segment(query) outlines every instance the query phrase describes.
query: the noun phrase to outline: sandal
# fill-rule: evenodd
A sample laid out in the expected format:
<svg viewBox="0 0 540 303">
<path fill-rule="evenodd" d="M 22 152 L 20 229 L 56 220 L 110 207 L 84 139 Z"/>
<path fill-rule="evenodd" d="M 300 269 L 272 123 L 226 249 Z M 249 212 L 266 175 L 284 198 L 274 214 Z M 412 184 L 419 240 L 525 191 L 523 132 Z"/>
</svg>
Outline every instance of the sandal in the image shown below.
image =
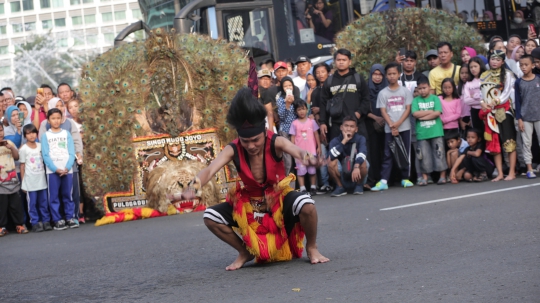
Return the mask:
<svg viewBox="0 0 540 303">
<path fill-rule="evenodd" d="M 426 179 L 420 178 L 418 178 L 417 183 L 418 186 L 427 186 L 427 184 L 428 184 Z"/>
<path fill-rule="evenodd" d="M 474 182 L 483 182 L 489 180 L 489 177 L 488 179 L 487 174 L 480 174 L 479 176 L 474 178 Z"/>
<path fill-rule="evenodd" d="M 446 178 L 440 178 L 437 183 L 437 185 L 442 185 L 446 184 L 447 180 L 446 182 Z"/>
<path fill-rule="evenodd" d="M 460 182 L 455 178 L 451 178 L 451 183 L 453 184 L 457 184 Z"/>
</svg>

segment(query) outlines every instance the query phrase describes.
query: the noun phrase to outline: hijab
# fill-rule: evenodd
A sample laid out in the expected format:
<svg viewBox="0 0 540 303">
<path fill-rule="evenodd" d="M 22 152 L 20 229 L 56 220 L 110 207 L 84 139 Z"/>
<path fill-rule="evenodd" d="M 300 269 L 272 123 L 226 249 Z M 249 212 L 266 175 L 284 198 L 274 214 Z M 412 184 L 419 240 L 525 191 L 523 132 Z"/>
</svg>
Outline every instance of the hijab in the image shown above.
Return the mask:
<svg viewBox="0 0 540 303">
<path fill-rule="evenodd" d="M 385 75 L 385 71 L 383 65 L 379 64 L 375 64 L 371 67 L 368 82 L 370 92 L 371 110 L 376 116 L 381 116 L 380 108 L 379 110 L 376 105 L 379 92 L 383 89 L 388 86 L 388 82 Z M 372 77 L 373 74 L 376 70 L 381 71 L 383 79 L 381 83 L 377 84 L 373 82 Z"/>
<path fill-rule="evenodd" d="M 62 123 L 64 123 L 67 119 L 67 109 L 63 100 L 57 97 L 54 97 L 48 101 L 48 107 L 49 109 L 56 108 L 58 101 L 61 101 L 64 105 L 64 111 L 62 114 Z"/>
<path fill-rule="evenodd" d="M 473 48 L 465 46 L 463 49 L 466 50 L 469 54 L 470 58 L 472 58 L 476 56 L 477 56 L 477 54 L 475 50 Z"/>
<path fill-rule="evenodd" d="M 32 123 L 31 115 L 32 117 L 33 110 L 31 106 L 28 102 L 24 101 L 18 101 L 15 106 L 19 109 L 19 105 L 22 104 L 26 107 L 28 113 L 22 124 L 23 128 L 26 124 L 27 125 Z"/>
<path fill-rule="evenodd" d="M 512 52 L 510 59 L 515 60 L 516 60 L 516 56 L 517 50 L 521 49 L 520 48 L 524 50 L 525 51 L 524 47 L 522 46 L 524 45 L 520 45 L 516 47 L 515 47 L 513 51 Z"/>
<path fill-rule="evenodd" d="M 19 109 L 16 106 L 12 105 L 7 107 L 4 117 L 4 119 L 7 119 L 9 126 L 4 126 L 4 139 L 6 139 L 12 141 L 16 146 L 18 149 L 21 145 L 22 135 L 18 131 L 16 126 L 12 123 L 11 118 L 13 111 L 17 111 L 18 113 Z"/>
<path fill-rule="evenodd" d="M 294 86 L 295 86 L 293 81 L 291 77 L 287 76 L 280 81 L 280 84 L 279 89 L 282 94 L 282 95 L 284 98 L 286 93 L 283 87 L 283 84 L 287 81 L 291 82 L 291 83 L 293 87 L 293 92 L 294 90 Z"/>
</svg>

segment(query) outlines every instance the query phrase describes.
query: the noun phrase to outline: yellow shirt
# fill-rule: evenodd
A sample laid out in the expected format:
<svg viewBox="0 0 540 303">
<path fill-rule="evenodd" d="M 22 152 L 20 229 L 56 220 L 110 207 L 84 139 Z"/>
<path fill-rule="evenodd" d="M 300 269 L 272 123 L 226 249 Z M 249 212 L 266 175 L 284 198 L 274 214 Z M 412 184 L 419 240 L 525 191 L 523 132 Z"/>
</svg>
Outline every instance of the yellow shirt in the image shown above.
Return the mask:
<svg viewBox="0 0 540 303">
<path fill-rule="evenodd" d="M 429 76 L 429 80 L 431 89 L 435 90 L 437 96 L 438 95 L 442 94 L 442 89 L 441 85 L 443 80 L 450 77 L 451 79 L 454 67 L 454 63 L 449 69 L 443 69 L 440 65 L 430 71 Z M 458 64 L 455 71 L 454 80 L 455 84 L 457 85 L 459 81 L 460 67 Z"/>
</svg>

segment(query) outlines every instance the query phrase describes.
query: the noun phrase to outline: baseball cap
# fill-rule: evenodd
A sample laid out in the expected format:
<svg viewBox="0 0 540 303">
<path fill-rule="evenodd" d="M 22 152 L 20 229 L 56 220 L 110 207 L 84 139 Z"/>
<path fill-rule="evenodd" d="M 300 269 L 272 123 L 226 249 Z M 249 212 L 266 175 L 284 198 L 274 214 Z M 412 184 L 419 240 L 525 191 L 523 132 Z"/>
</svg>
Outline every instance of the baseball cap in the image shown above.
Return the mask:
<svg viewBox="0 0 540 303">
<path fill-rule="evenodd" d="M 540 47 L 536 47 L 538 48 L 533 49 L 531 53 L 531 55 L 533 58 L 540 59 Z"/>
<path fill-rule="evenodd" d="M 272 75 L 271 71 L 270 71 L 266 69 L 262 69 L 264 70 L 259 70 L 257 73 L 257 78 L 261 78 L 267 76 L 265 77 L 270 77 L 271 79 Z"/>
<path fill-rule="evenodd" d="M 287 69 L 288 67 L 286 63 L 282 61 L 279 61 L 274 64 L 274 71 L 275 71 L 280 68 L 283 68 Z"/>
<path fill-rule="evenodd" d="M 19 102 L 20 101 L 26 101 L 25 97 L 21 96 L 16 96 L 15 99 L 15 103 Z"/>
<path fill-rule="evenodd" d="M 302 56 L 300 56 L 296 59 L 295 64 L 297 64 L 301 62 L 307 62 L 311 63 L 310 59 L 306 56 L 300 55 Z"/>
<path fill-rule="evenodd" d="M 425 55 L 425 59 L 426 59 L 431 56 L 433 56 L 438 57 L 438 53 L 437 50 L 431 49 L 432 50 L 428 50 Z"/>
</svg>

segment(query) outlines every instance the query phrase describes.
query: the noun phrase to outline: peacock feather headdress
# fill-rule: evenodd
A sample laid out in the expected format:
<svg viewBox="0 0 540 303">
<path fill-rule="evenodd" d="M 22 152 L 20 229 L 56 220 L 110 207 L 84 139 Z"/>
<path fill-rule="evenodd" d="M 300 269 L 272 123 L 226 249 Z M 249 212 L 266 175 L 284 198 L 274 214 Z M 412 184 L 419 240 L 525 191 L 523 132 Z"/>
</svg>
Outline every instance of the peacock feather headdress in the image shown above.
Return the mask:
<svg viewBox="0 0 540 303">
<path fill-rule="evenodd" d="M 84 130 L 85 162 L 82 172 L 83 183 L 91 196 L 100 196 L 108 192 L 129 190 L 137 165 L 131 139 L 138 136 L 167 133 L 174 137 L 185 131 L 215 127 L 221 142 L 228 142 L 236 138 L 236 133 L 225 121 L 230 102 L 238 90 L 247 84 L 249 61 L 244 51 L 236 45 L 221 39 L 215 40 L 207 36 L 197 35 L 176 35 L 173 30 L 154 29 L 146 41 L 139 41 L 120 46 L 110 50 L 84 65 L 79 93 L 83 101 L 80 107 Z"/>
</svg>

